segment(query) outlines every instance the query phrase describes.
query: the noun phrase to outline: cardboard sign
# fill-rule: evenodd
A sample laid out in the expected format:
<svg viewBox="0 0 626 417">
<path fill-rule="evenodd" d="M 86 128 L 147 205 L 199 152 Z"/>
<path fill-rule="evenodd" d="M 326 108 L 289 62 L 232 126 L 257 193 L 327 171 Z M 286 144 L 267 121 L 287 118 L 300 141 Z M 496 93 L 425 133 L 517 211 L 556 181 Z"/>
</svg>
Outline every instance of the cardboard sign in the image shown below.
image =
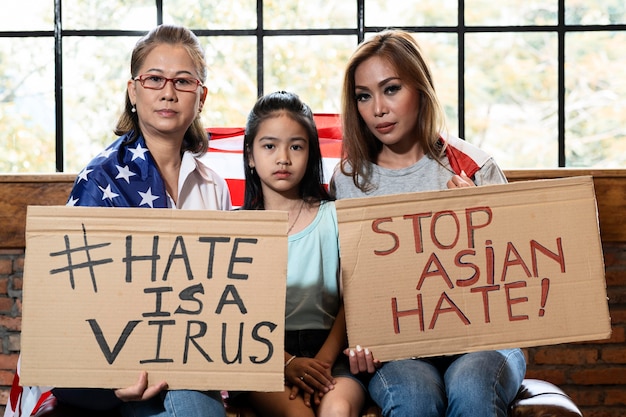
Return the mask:
<svg viewBox="0 0 626 417">
<path fill-rule="evenodd" d="M 283 389 L 284 324 L 287 259 L 287 213 L 267 211 L 205 211 L 122 208 L 52 207 L 29 206 L 27 215 L 25 267 L 24 271 L 21 382 L 25 385 L 116 388 L 134 385 L 142 369 L 148 371 L 150 384 L 165 379 L 171 389 L 228 389 L 278 391 Z"/>
<path fill-rule="evenodd" d="M 611 332 L 602 252 L 592 177 L 574 177 L 566 179 L 531 181 L 480 187 L 342 200 L 336 202 L 339 223 L 345 308 L 350 346 L 368 346 L 378 359 L 385 360 L 442 355 L 511 347 L 523 347 L 608 338 Z"/>
</svg>

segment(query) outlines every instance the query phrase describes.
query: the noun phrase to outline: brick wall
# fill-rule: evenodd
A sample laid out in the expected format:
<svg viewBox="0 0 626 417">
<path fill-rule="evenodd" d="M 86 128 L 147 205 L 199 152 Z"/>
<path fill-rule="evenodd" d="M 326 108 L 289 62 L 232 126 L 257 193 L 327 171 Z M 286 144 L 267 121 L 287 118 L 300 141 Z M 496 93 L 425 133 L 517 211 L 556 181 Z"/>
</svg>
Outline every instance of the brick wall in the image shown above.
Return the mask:
<svg viewBox="0 0 626 417">
<path fill-rule="evenodd" d="M 4 405 L 6 404 L 17 363 L 20 347 L 21 315 L 21 300 L 22 278 L 24 259 L 24 249 L 0 249 L 0 334 L 2 350 L 0 354 L 0 403 L 2 407 L 0 411 L 4 412 Z"/>
<path fill-rule="evenodd" d="M 626 202 L 626 171 L 603 173 L 577 171 L 569 175 L 593 174 L 596 185 L 605 263 L 607 287 L 612 325 L 612 337 L 608 340 L 530 348 L 526 350 L 528 361 L 527 377 L 547 380 L 559 386 L 574 399 L 586 417 L 626 417 L 626 216 L 622 215 Z M 2 344 L 0 355 L 0 413 L 3 414 L 20 349 L 22 275 L 24 262 L 23 238 L 6 231 L 18 225 L 23 229 L 23 216 L 6 215 L 7 211 L 2 205 L 6 204 L 7 198 L 0 178 L 0 273 L 0 337 Z M 509 179 L 518 180 L 562 176 L 568 172 L 536 172 L 531 175 L 527 172 L 506 172 Z M 71 179 L 66 177 L 62 182 L 68 183 L 60 187 L 61 196 L 56 199 L 44 193 L 34 193 L 29 189 L 30 195 L 43 195 L 47 204 L 63 204 Z M 24 202 L 13 204 L 17 211 L 24 211 Z M 4 247 L 7 241 L 17 242 L 16 247 Z M 28 187 L 19 181 L 18 189 Z M 11 189 L 10 195 L 23 194 Z M 54 179 L 53 186 L 58 185 L 58 180 Z M 33 196 L 26 200 L 32 202 Z"/>
<path fill-rule="evenodd" d="M 528 357 L 528 366 L 527 377 L 545 379 L 558 385 L 572 397 L 583 413 L 585 417 L 626 417 L 626 242 L 603 243 L 607 285 L 612 326 L 612 337 L 608 340 L 531 348 L 527 349 Z"/>
</svg>

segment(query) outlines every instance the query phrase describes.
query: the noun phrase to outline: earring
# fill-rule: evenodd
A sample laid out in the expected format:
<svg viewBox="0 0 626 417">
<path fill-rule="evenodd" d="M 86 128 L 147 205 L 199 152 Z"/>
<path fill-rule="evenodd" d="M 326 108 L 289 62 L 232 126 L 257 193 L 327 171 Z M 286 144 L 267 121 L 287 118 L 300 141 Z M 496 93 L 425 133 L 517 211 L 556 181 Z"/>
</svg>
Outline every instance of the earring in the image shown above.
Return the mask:
<svg viewBox="0 0 626 417">
<path fill-rule="evenodd" d="M 131 110 L 132 113 L 136 113 L 136 107 L 133 103 Z"/>
<path fill-rule="evenodd" d="M 251 175 L 254 174 L 254 168 L 255 167 L 251 166 L 249 168 L 250 171 L 249 171 Z"/>
</svg>

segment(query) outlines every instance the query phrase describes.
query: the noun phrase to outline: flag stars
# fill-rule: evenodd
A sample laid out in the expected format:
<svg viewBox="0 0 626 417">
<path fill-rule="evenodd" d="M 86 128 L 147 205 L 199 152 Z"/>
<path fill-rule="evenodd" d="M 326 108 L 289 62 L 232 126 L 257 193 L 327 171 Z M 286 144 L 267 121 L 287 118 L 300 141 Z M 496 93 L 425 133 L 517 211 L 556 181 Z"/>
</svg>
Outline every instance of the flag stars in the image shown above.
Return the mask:
<svg viewBox="0 0 626 417">
<path fill-rule="evenodd" d="M 128 148 L 128 149 L 133 155 L 131 159 L 131 162 L 138 158 L 145 160 L 145 153 L 148 152 L 148 149 L 141 146 L 141 143 L 138 143 L 136 147 L 134 149 L 132 148 Z"/>
<path fill-rule="evenodd" d="M 77 203 L 79 199 L 72 196 L 70 196 L 70 197 L 66 204 L 68 206 L 76 206 Z"/>
<path fill-rule="evenodd" d="M 106 188 L 99 186 L 98 187 L 103 193 L 102 200 L 108 199 L 111 200 L 114 198 L 119 196 L 120 195 L 116 193 L 111 190 L 111 186 L 109 183 Z"/>
<path fill-rule="evenodd" d="M 117 150 L 113 148 L 109 148 L 104 150 L 96 157 L 101 158 L 108 158 L 112 153 L 116 151 Z"/>
<path fill-rule="evenodd" d="M 118 174 L 115 179 L 123 178 L 129 185 L 130 183 L 130 178 L 131 176 L 135 176 L 136 174 L 131 171 L 128 167 L 128 165 L 122 167 L 116 164 L 116 168 L 118 169 Z"/>
<path fill-rule="evenodd" d="M 88 181 L 88 174 L 92 172 L 94 170 L 85 168 L 78 174 L 78 179 L 77 183 L 80 183 L 82 180 L 87 181 Z"/>
<path fill-rule="evenodd" d="M 138 191 L 138 192 L 142 199 L 139 205 L 141 206 L 145 204 L 149 206 L 151 208 L 153 208 L 153 202 L 159 198 L 159 196 L 156 196 L 152 194 L 151 187 L 149 187 L 147 191 L 145 193 L 140 191 Z"/>
</svg>

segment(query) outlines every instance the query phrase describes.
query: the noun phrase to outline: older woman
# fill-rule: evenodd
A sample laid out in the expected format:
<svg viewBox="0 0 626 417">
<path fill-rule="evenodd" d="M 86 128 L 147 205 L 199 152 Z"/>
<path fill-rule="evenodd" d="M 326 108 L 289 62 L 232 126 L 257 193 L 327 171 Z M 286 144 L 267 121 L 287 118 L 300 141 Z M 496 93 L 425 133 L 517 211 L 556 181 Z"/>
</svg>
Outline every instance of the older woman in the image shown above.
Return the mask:
<svg viewBox="0 0 626 417">
<path fill-rule="evenodd" d="M 200 121 L 199 115 L 206 99 L 207 90 L 204 84 L 207 74 L 203 51 L 196 36 L 186 28 L 162 25 L 154 29 L 138 41 L 132 53 L 131 64 L 131 77 L 127 84 L 126 107 L 118 122 L 115 132 L 120 137 L 90 162 L 77 176 L 67 204 L 85 206 L 132 207 L 229 210 L 232 206 L 226 182 L 197 158 L 207 151 L 208 136 Z M 168 417 L 173 416 L 199 417 L 226 416 L 220 392 L 203 392 L 187 390 L 168 391 L 166 380 L 148 386 L 148 374 L 142 372 L 135 385 L 117 390 L 81 388 L 54 388 L 51 393 L 59 403 L 83 408 L 86 415 L 92 410 L 115 410 L 126 416 Z M 34 404 L 23 404 L 36 396 L 26 394 L 45 392 L 40 399 L 50 395 L 49 388 L 24 387 L 24 392 L 17 404 L 10 404 L 16 415 L 29 415 Z M 43 404 L 53 404 L 49 397 Z"/>
</svg>

